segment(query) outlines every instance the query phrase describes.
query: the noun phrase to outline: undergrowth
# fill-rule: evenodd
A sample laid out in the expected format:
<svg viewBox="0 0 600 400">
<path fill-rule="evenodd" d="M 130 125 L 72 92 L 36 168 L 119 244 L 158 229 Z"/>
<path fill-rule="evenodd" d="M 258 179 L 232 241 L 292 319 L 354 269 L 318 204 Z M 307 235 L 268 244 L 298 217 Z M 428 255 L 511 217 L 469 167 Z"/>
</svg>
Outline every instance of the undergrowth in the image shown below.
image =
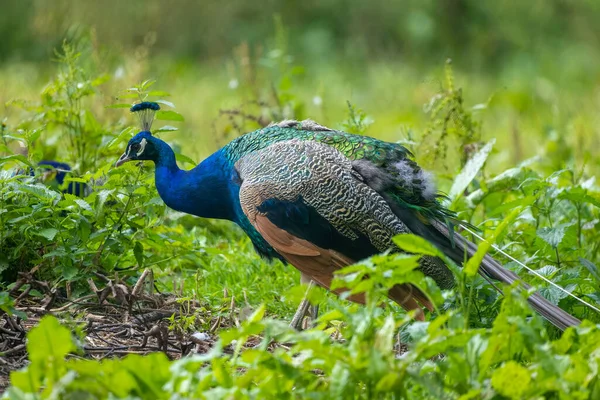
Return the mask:
<svg viewBox="0 0 600 400">
<path fill-rule="evenodd" d="M 336 285 L 367 294 L 367 306 L 357 306 L 313 289 L 311 297 L 325 306 L 315 327 L 301 333 L 290 330 L 284 322 L 306 289 L 297 285 L 298 275 L 291 267 L 261 261 L 242 232 L 226 222 L 202 220 L 168 210 L 155 191 L 150 165 L 111 167 L 136 129 L 118 108 L 140 98 L 162 99 L 169 94 L 155 89 L 151 80 L 118 93 L 119 102 L 108 101 L 99 93 L 109 76 L 91 76 L 78 49 L 66 43 L 59 55 L 60 73 L 43 91 L 38 102 L 18 100 L 11 103 L 28 111 L 20 121 L 7 121 L 2 131 L 0 185 L 0 271 L 3 283 L 0 305 L 3 312 L 26 317 L 8 293 L 19 273 L 35 269 L 37 277 L 47 281 L 60 299 L 75 299 L 90 292 L 91 283 L 109 277 L 133 285 L 144 269 L 154 270 L 157 289 L 200 302 L 208 315 L 237 311 L 241 324 L 219 331 L 219 340 L 209 352 L 171 361 L 162 353 L 97 361 L 85 359 L 77 338 L 72 335 L 73 323 L 62 325 L 50 315 L 28 333 L 29 366 L 13 373 L 5 398 L 80 398 L 172 398 L 419 398 L 442 399 L 544 398 L 579 399 L 600 397 L 597 375 L 600 366 L 598 314 L 581 304 L 575 297 L 597 304 L 600 300 L 600 282 L 597 228 L 600 218 L 600 190 L 585 166 L 570 159 L 552 159 L 557 153 L 542 153 L 495 175 L 486 172 L 486 161 L 494 155 L 495 142 L 482 140 L 485 105 L 467 106 L 447 64 L 443 90 L 426 104 L 430 125 L 420 137 L 404 138 L 426 168 L 444 168 L 453 180 L 440 182 L 449 194 L 447 201 L 463 219 L 478 227 L 484 237 L 494 236 L 498 247 L 575 296 L 569 296 L 492 250 L 507 267 L 516 271 L 553 303 L 587 322 L 562 334 L 531 312 L 522 291 L 506 287 L 502 297 L 484 280 L 453 265 L 459 284 L 455 290 L 442 292 L 416 270 L 418 255 L 436 252 L 428 243 L 408 235 L 397 240 L 414 255 L 380 255 L 340 271 Z M 244 94 L 239 108 L 223 110 L 213 127 L 218 143 L 277 119 L 304 118 L 303 100 L 294 96 L 294 77 L 305 72 L 286 56 L 285 33 L 279 32 L 276 51 L 243 66 L 237 82 Z M 430 295 L 438 309 L 423 322 L 416 322 L 393 304 L 382 305 L 386 289 L 403 282 L 415 284 Z M 49 187 L 40 182 L 37 162 L 48 157 L 71 163 L 73 170 L 62 187 Z M 373 119 L 349 102 L 347 121 L 322 121 L 354 133 L 368 134 Z M 174 328 L 194 332 L 208 329 L 200 313 Z M 91 193 L 83 199 L 63 192 L 69 181 L 88 185 Z M 157 117 L 172 124 L 184 119 L 169 101 L 161 100 L 168 110 Z M 165 137 L 178 128 L 162 125 L 154 132 Z M 189 167 L 196 162 L 180 153 L 177 161 Z M 510 224 L 503 233 L 495 231 L 505 219 Z M 245 346 L 251 338 L 259 338 L 256 347 Z M 43 297 L 31 287 L 29 295 Z"/>
</svg>

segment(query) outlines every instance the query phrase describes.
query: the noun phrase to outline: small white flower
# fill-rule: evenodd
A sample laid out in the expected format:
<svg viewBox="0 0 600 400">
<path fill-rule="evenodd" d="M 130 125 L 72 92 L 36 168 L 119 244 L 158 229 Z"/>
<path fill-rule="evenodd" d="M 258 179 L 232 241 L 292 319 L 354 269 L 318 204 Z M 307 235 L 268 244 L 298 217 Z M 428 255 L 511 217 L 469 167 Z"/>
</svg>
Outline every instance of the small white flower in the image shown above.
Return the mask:
<svg viewBox="0 0 600 400">
<path fill-rule="evenodd" d="M 318 95 L 313 97 L 312 101 L 315 106 L 321 106 L 323 102 L 322 98 Z"/>
<path fill-rule="evenodd" d="M 228 87 L 233 90 L 238 88 L 239 84 L 238 80 L 236 79 L 231 79 L 229 82 Z"/>
</svg>

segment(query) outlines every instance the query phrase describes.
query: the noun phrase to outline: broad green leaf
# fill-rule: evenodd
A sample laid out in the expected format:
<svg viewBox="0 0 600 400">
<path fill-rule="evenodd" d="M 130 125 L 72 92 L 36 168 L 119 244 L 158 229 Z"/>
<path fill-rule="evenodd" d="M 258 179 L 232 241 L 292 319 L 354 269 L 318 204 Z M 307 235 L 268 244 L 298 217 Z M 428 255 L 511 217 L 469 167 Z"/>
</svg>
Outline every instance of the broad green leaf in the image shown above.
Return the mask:
<svg viewBox="0 0 600 400">
<path fill-rule="evenodd" d="M 558 268 L 552 265 L 547 265 L 543 267 L 536 270 L 537 273 L 547 278 L 551 279 L 551 278 L 558 270 Z"/>
<path fill-rule="evenodd" d="M 184 117 L 180 114 L 174 111 L 170 110 L 160 110 L 156 112 L 156 117 L 154 117 L 158 120 L 177 121 L 184 121 Z"/>
<path fill-rule="evenodd" d="M 421 237 L 411 234 L 400 234 L 393 238 L 394 243 L 401 249 L 407 252 L 417 254 L 421 254 L 435 256 L 439 256 L 440 252 L 438 249 L 425 239 Z"/>
<path fill-rule="evenodd" d="M 32 364 L 38 363 L 49 367 L 51 363 L 62 362 L 67 354 L 76 350 L 71 335 L 71 331 L 67 328 L 61 325 L 54 316 L 48 315 L 42 318 L 39 324 L 30 331 L 27 336 L 27 348 L 30 360 Z"/>
<path fill-rule="evenodd" d="M 85 200 L 80 198 L 76 198 L 75 200 L 74 198 L 75 203 L 76 203 L 83 209 L 87 211 L 92 211 L 92 209 L 90 205 Z"/>
<path fill-rule="evenodd" d="M 544 227 L 538 230 L 537 233 L 538 236 L 547 243 L 554 248 L 558 247 L 564 237 L 565 233 L 565 226 L 558 226 L 554 228 L 548 227 Z"/>
<path fill-rule="evenodd" d="M 50 241 L 52 241 L 55 237 L 58 232 L 58 230 L 54 228 L 47 228 L 39 231 L 37 234 L 44 237 Z"/>
<path fill-rule="evenodd" d="M 565 291 L 570 293 L 576 288 L 576 284 L 570 284 L 564 287 L 564 291 L 554 286 L 550 286 L 539 289 L 539 293 L 553 304 L 558 305 L 559 301 L 569 296 Z"/>
<path fill-rule="evenodd" d="M 452 201 L 456 199 L 462 195 L 464 191 L 469 185 L 483 166 L 492 150 L 493 146 L 495 143 L 495 139 L 492 139 L 469 160 L 454 181 L 449 193 L 449 196 Z"/>
</svg>

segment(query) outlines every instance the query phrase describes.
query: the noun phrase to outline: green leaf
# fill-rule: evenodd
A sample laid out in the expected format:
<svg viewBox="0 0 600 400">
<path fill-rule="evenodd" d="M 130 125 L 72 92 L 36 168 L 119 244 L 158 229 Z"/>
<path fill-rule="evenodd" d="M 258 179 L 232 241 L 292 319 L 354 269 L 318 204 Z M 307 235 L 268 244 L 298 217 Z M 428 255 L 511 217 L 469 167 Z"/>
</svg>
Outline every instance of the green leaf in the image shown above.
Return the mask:
<svg viewBox="0 0 600 400">
<path fill-rule="evenodd" d="M 490 212 L 488 214 L 489 217 L 493 217 L 501 215 L 513 209 L 518 206 L 529 206 L 533 204 L 539 196 L 537 194 L 532 196 L 528 196 L 523 198 L 519 198 L 513 201 L 506 202 L 495 208 Z"/>
<path fill-rule="evenodd" d="M 9 260 L 5 253 L 0 253 L 0 273 L 7 269 L 9 266 Z M 5 292 L 0 292 L 0 293 L 4 293 Z"/>
<path fill-rule="evenodd" d="M 253 312 L 247 320 L 248 324 L 249 323 L 259 322 L 263 318 L 266 311 L 266 307 L 264 303 L 262 304 L 261 304 L 257 310 Z"/>
<path fill-rule="evenodd" d="M 156 81 L 155 79 L 148 79 L 141 83 L 141 85 L 139 86 L 142 91 L 145 91 L 157 82 Z"/>
<path fill-rule="evenodd" d="M 491 382 L 494 389 L 503 396 L 513 399 L 521 399 L 528 389 L 531 379 L 531 373 L 523 366 L 511 360 L 502 365 L 502 366 L 494 371 Z"/>
<path fill-rule="evenodd" d="M 495 143 L 495 139 L 492 139 L 469 160 L 454 181 L 449 193 L 450 200 L 454 200 L 462 195 L 464 191 L 475 177 L 479 171 L 480 171 L 492 150 L 493 146 Z"/>
<path fill-rule="evenodd" d="M 22 163 L 28 166 L 33 168 L 33 166 L 26 157 L 20 154 L 14 154 L 8 156 L 0 157 L 0 165 L 10 161 L 17 161 Z"/>
<path fill-rule="evenodd" d="M 47 229 L 40 230 L 37 234 L 44 237 L 50 241 L 52 241 L 55 237 L 58 232 L 58 230 L 54 228 L 45 228 Z"/>
<path fill-rule="evenodd" d="M 168 132 L 177 131 L 178 129 L 178 128 L 173 126 L 167 125 L 166 125 L 152 131 L 153 134 L 155 134 L 163 132 Z"/>
<path fill-rule="evenodd" d="M 162 100 L 155 100 L 156 103 L 162 104 L 168 106 L 172 108 L 175 108 L 175 106 L 172 102 L 164 100 L 160 99 Z"/>
<path fill-rule="evenodd" d="M 600 282 L 600 274 L 598 271 L 598 269 L 595 264 L 585 258 L 579 257 L 579 260 L 581 263 L 590 273 L 596 280 L 598 282 Z"/>
<path fill-rule="evenodd" d="M 394 243 L 401 249 L 407 252 L 417 254 L 421 254 L 435 256 L 440 256 L 441 252 L 433 245 L 425 239 L 421 237 L 411 234 L 400 234 L 393 238 Z"/>
<path fill-rule="evenodd" d="M 576 284 L 570 284 L 564 287 L 564 291 L 558 288 L 554 286 L 544 287 L 539 289 L 539 293 L 553 304 L 558 305 L 559 301 L 564 298 L 568 297 L 568 294 L 564 292 L 571 293 L 576 288 Z"/>
<path fill-rule="evenodd" d="M 558 268 L 552 265 L 547 265 L 543 267 L 536 270 L 537 273 L 547 278 L 551 279 L 554 274 L 558 271 Z"/>
<path fill-rule="evenodd" d="M 109 149 L 116 145 L 117 144 L 128 141 L 130 138 L 133 131 L 132 127 L 128 127 L 124 129 L 115 137 L 106 144 L 106 148 Z"/>
<path fill-rule="evenodd" d="M 169 92 L 157 90 L 156 91 L 152 91 L 148 92 L 148 96 L 155 96 L 162 97 L 166 97 L 171 95 Z M 158 100 L 155 102 L 159 102 Z"/>
<path fill-rule="evenodd" d="M 188 163 L 192 165 L 196 165 L 197 164 L 195 161 L 188 157 L 180 153 L 175 153 L 176 160 L 181 162 Z"/>
<path fill-rule="evenodd" d="M 554 248 L 558 247 L 564 237 L 565 233 L 565 226 L 558 226 L 553 228 L 549 227 L 545 227 L 538 230 L 537 233 L 538 236 L 547 243 Z"/>
<path fill-rule="evenodd" d="M 396 333 L 396 329 L 395 321 L 392 315 L 388 315 L 385 320 L 384 324 L 381 328 L 376 334 L 374 345 L 374 347 L 383 352 L 393 352 L 393 346 L 394 334 Z"/>
<path fill-rule="evenodd" d="M 40 364 L 49 367 L 56 363 L 62 363 L 66 355 L 76 350 L 76 348 L 73 342 L 70 330 L 60 324 L 54 316 L 48 315 L 42 318 L 39 324 L 30 331 L 27 336 L 27 348 L 30 360 L 32 364 Z"/>
<path fill-rule="evenodd" d="M 158 120 L 179 121 L 184 121 L 184 117 L 180 114 L 174 111 L 170 110 L 160 110 L 156 112 L 156 117 L 154 117 Z"/>
<path fill-rule="evenodd" d="M 142 267 L 144 259 L 143 254 L 143 245 L 138 241 L 136 241 L 133 248 L 134 256 L 137 262 L 139 267 Z"/>
</svg>

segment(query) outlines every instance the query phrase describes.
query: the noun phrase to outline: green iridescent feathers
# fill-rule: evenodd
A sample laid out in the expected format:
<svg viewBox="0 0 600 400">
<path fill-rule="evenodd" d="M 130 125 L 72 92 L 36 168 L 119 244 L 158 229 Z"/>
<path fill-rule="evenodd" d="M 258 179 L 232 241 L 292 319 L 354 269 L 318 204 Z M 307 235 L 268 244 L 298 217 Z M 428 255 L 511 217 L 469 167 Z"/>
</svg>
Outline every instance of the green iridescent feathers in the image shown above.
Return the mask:
<svg viewBox="0 0 600 400">
<path fill-rule="evenodd" d="M 364 176 L 370 186 L 402 207 L 408 208 L 424 219 L 433 218 L 452 224 L 455 220 L 455 215 L 443 207 L 437 200 L 438 195 L 432 177 L 415 163 L 409 150 L 399 144 L 386 142 L 369 137 L 351 134 L 326 128 L 312 121 L 284 121 L 236 138 L 224 148 L 225 154 L 233 164 L 242 157 L 252 152 L 266 148 L 275 143 L 293 139 L 314 141 L 328 145 L 336 149 L 353 162 L 354 167 Z"/>
</svg>

